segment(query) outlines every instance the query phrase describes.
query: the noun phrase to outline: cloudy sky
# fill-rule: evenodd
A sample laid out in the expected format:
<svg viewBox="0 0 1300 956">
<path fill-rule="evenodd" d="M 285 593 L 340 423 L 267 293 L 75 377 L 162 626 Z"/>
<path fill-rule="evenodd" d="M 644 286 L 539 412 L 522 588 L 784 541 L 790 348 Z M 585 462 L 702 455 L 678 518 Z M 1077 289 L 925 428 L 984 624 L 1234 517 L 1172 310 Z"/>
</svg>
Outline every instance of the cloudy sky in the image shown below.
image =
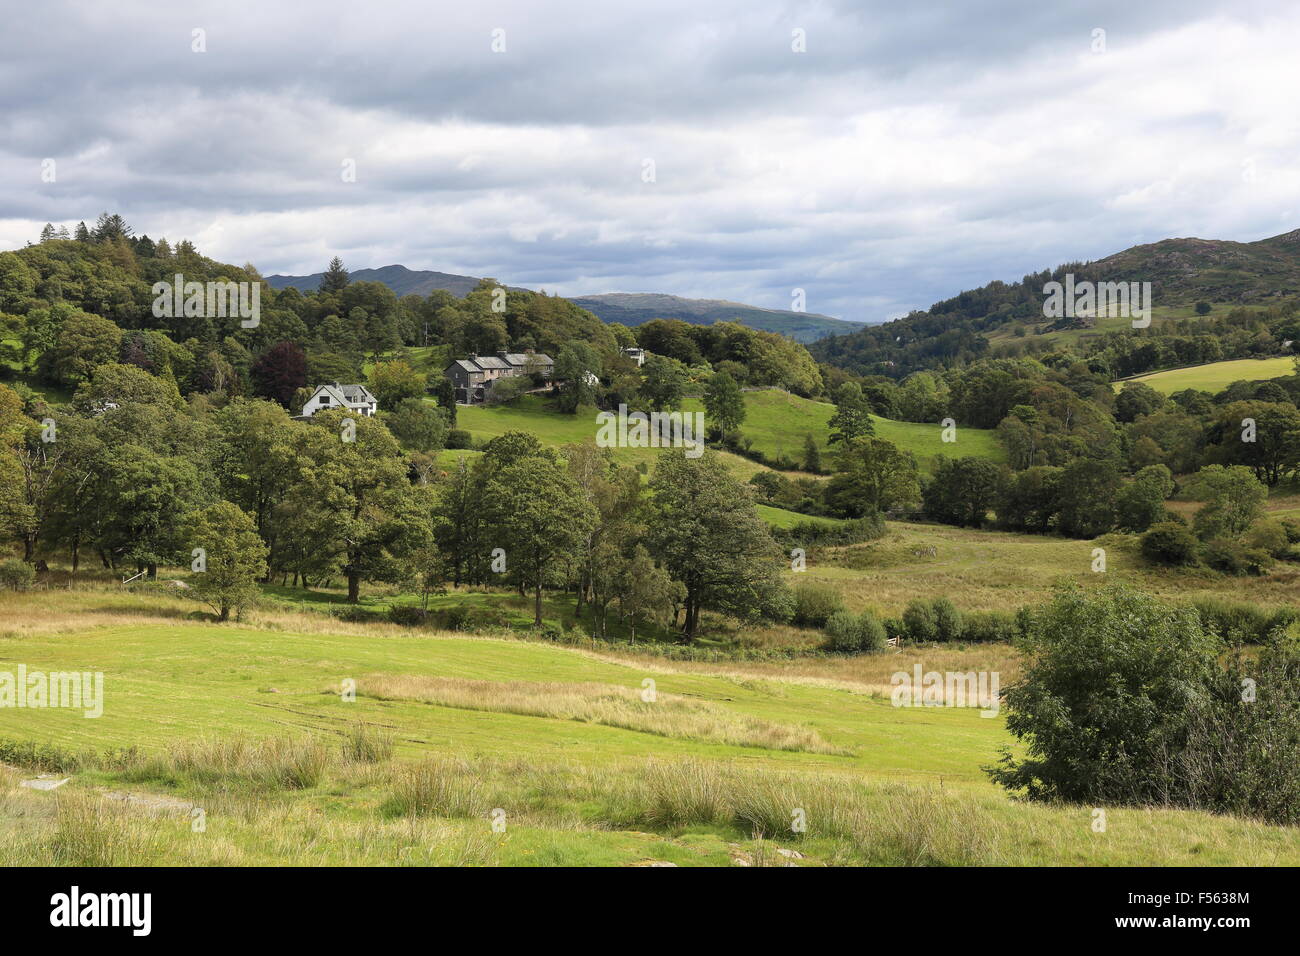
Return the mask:
<svg viewBox="0 0 1300 956">
<path fill-rule="evenodd" d="M 276 273 L 315 273 L 336 253 L 352 268 L 392 264 L 474 275 L 570 294 L 647 290 L 789 308 L 793 289 L 805 289 L 808 311 L 878 322 L 986 282 L 1175 235 L 1252 241 L 1300 227 L 1300 116 L 1295 109 L 1300 6 L 1287 0 L 897 3 L 668 0 L 634 2 L 349 2 L 4 2 L 0 47 L 0 249 L 22 246 L 48 221 L 70 225 L 118 210 L 140 233 L 193 240 L 206 255 Z"/>
</svg>

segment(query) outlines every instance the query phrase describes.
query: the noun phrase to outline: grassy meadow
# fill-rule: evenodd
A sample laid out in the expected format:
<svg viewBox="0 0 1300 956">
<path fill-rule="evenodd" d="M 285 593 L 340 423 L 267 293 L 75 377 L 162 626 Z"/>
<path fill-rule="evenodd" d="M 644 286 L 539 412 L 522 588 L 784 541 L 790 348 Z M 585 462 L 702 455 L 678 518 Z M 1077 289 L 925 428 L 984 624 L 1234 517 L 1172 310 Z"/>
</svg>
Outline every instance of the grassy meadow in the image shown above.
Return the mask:
<svg viewBox="0 0 1300 956">
<path fill-rule="evenodd" d="M 916 596 L 941 594 L 952 599 L 959 609 L 1013 611 L 1022 606 L 1042 603 L 1057 584 L 1073 583 L 1087 588 L 1123 582 L 1170 602 L 1188 602 L 1207 597 L 1266 605 L 1294 604 L 1300 596 L 1300 571 L 1290 564 L 1282 563 L 1270 574 L 1257 577 L 1233 577 L 1203 568 L 1178 569 L 1153 566 L 1140 555 L 1137 535 L 1111 534 L 1092 540 L 964 529 L 941 525 L 890 521 L 884 538 L 856 545 L 811 550 L 806 573 L 787 577 L 823 580 L 839 588 L 850 608 L 874 608 L 886 615 L 898 615 Z M 1093 572 L 1092 565 L 1096 548 L 1105 549 L 1106 572 Z"/>
<path fill-rule="evenodd" d="M 1141 382 L 1166 395 L 1189 388 L 1215 393 L 1238 381 L 1260 381 L 1294 374 L 1294 359 L 1289 356 L 1263 359 L 1240 359 L 1156 372 L 1136 377 L 1128 380 Z M 1123 383 L 1118 381 L 1114 387 L 1121 388 Z"/>
<path fill-rule="evenodd" d="M 775 390 L 745 392 L 746 418 L 740 429 L 742 435 L 753 442 L 753 448 L 771 457 L 788 456 L 800 461 L 806 436 L 813 435 L 825 459 L 832 453 L 829 424 L 835 406 Z M 459 406 L 457 427 L 468 430 L 476 441 L 485 441 L 512 430 L 527 431 L 549 446 L 592 442 L 596 434 L 595 409 L 583 409 L 573 416 L 559 412 L 550 400 L 531 394 L 508 406 Z M 951 457 L 985 457 L 999 462 L 1006 458 L 993 430 L 959 427 L 955 443 L 942 442 L 940 425 L 897 421 L 873 416 L 876 434 L 915 454 L 922 467 L 928 469 L 934 457 L 941 454 Z M 765 467 L 744 457 L 722 451 L 721 456 L 734 476 L 747 480 Z M 652 466 L 658 449 L 619 448 L 614 450 L 620 460 Z M 704 410 L 700 399 L 685 399 L 682 410 L 690 413 Z"/>
<path fill-rule="evenodd" d="M 1016 652 L 1005 645 L 907 647 L 879 655 L 676 661 L 625 644 L 570 646 L 499 630 L 478 634 L 341 620 L 326 612 L 340 603 L 341 592 L 272 587 L 240 623 L 219 624 L 167 582 L 128 588 L 90 577 L 68 589 L 0 593 L 0 670 L 97 671 L 105 676 L 104 716 L 88 720 L 79 710 L 0 708 L 0 863 L 258 865 L 1089 865 L 1300 864 L 1300 832 L 1244 820 L 1171 810 L 1109 808 L 1106 834 L 1091 831 L 1091 807 L 1029 805 L 995 788 L 981 771 L 1012 743 L 1000 714 L 985 718 L 975 707 L 892 707 L 889 677 L 899 670 L 998 671 L 1005 689 L 1020 669 Z M 963 611 L 1038 602 L 1054 581 L 1122 577 L 1169 597 L 1213 593 L 1266 602 L 1293 597 L 1295 580 L 1167 576 L 1144 569 L 1121 540 L 1078 542 L 896 522 L 881 541 L 813 551 L 807 576 L 840 586 L 848 603 L 895 613 L 918 593 L 948 593 Z M 509 605 L 509 595 L 455 590 L 435 601 Z M 362 596 L 371 610 L 415 598 L 370 588 Z M 751 642 L 797 642 L 799 628 L 745 636 Z M 1108 547 L 1108 573 L 1089 571 L 1094 546 Z M 573 604 L 559 594 L 547 600 L 547 619 Z"/>
</svg>

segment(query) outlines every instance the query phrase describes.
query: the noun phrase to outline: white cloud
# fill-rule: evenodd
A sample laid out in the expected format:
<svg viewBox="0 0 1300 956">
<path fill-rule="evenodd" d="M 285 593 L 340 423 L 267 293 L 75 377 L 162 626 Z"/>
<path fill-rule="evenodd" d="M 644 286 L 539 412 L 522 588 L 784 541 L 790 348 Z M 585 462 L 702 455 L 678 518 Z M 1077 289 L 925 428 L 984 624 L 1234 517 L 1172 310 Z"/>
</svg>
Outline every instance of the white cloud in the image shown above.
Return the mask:
<svg viewBox="0 0 1300 956">
<path fill-rule="evenodd" d="M 708 15 L 684 0 L 623 12 L 574 1 L 566 12 L 519 2 L 430 14 L 424 4 L 318 4 L 309 15 L 255 5 L 209 5 L 159 16 L 152 5 L 128 3 L 109 20 L 80 5 L 36 5 L 0 42 L 0 247 L 28 242 L 46 220 L 71 224 L 112 208 L 151 236 L 192 237 L 206 254 L 276 272 L 314 272 L 337 252 L 354 268 L 391 264 L 483 275 L 569 293 L 660 291 L 788 308 L 791 287 L 807 288 L 809 309 L 856 319 L 881 320 L 976 285 L 1174 234 L 1249 240 L 1292 229 L 1300 201 L 1300 127 L 1289 107 L 1300 12 L 1278 3 L 1020 3 L 966 9 L 731 0 Z M 788 37 L 796 25 L 808 31 L 808 53 L 791 54 Z M 190 53 L 190 29 L 208 29 L 208 53 Z M 41 184 L 39 162 L 57 157 L 59 182 Z M 507 28 L 508 53 L 490 53 L 490 29 Z M 1089 52 L 1095 26 L 1107 29 L 1107 52 Z M 339 177 L 343 160 L 356 160 L 356 183 Z M 655 162 L 656 182 L 641 181 L 646 157 Z"/>
</svg>

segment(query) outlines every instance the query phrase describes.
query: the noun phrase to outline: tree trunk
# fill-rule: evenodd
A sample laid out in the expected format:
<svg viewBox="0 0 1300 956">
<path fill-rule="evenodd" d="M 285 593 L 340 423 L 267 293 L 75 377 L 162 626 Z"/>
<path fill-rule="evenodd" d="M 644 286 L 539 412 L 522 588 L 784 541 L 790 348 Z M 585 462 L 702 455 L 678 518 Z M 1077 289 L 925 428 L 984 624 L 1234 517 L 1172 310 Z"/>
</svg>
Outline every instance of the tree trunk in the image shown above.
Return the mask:
<svg viewBox="0 0 1300 956">
<path fill-rule="evenodd" d="M 228 605 L 222 604 L 220 609 L 219 618 L 220 622 L 226 622 L 229 618 L 229 613 L 230 609 Z"/>
<path fill-rule="evenodd" d="M 535 627 L 541 628 L 542 624 L 542 588 L 540 576 L 536 585 L 535 598 Z"/>
<path fill-rule="evenodd" d="M 359 602 L 359 590 L 360 578 L 357 572 L 349 570 L 348 575 L 348 603 L 355 604 Z"/>
</svg>

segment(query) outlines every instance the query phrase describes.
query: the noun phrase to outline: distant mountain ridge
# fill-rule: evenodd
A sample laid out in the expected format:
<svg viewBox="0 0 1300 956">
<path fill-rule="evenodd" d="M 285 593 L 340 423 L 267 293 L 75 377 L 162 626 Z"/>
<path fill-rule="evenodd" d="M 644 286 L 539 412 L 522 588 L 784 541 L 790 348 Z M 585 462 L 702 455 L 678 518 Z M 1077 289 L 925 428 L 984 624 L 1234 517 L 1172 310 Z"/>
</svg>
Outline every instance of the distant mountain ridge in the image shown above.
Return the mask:
<svg viewBox="0 0 1300 956">
<path fill-rule="evenodd" d="M 784 334 L 805 344 L 832 335 L 850 333 L 863 324 L 814 313 L 807 313 L 763 308 L 725 300 L 705 299 L 692 299 L 660 293 L 611 293 L 598 295 L 569 297 L 574 303 L 592 312 L 605 321 L 635 326 L 656 318 L 675 318 L 695 324 L 705 325 L 720 321 L 732 321 L 753 328 Z"/>
<path fill-rule="evenodd" d="M 370 281 L 383 283 L 399 297 L 409 294 L 425 296 L 438 289 L 442 289 L 462 298 L 476 287 L 480 279 L 475 277 L 432 271 L 413 271 L 402 265 L 395 264 L 373 269 L 359 269 L 350 271 L 350 278 L 354 281 Z M 275 275 L 265 277 L 268 284 L 274 289 L 294 287 L 304 292 L 318 290 L 324 272 L 305 276 Z"/>
<path fill-rule="evenodd" d="M 677 319 L 704 326 L 719 321 L 733 321 L 751 328 L 783 334 L 805 344 L 825 337 L 855 331 L 861 324 L 824 315 L 763 308 L 725 300 L 693 299 L 658 293 L 611 293 L 566 298 L 608 323 L 617 322 L 634 327 L 656 318 Z M 350 273 L 352 280 L 381 282 L 400 297 L 409 294 L 425 296 L 441 288 L 460 298 L 475 288 L 480 278 L 433 271 L 414 271 L 402 265 L 390 265 L 375 269 L 357 269 Z M 323 273 L 305 276 L 269 275 L 265 279 L 274 290 L 293 286 L 304 292 L 318 289 Z"/>
</svg>

